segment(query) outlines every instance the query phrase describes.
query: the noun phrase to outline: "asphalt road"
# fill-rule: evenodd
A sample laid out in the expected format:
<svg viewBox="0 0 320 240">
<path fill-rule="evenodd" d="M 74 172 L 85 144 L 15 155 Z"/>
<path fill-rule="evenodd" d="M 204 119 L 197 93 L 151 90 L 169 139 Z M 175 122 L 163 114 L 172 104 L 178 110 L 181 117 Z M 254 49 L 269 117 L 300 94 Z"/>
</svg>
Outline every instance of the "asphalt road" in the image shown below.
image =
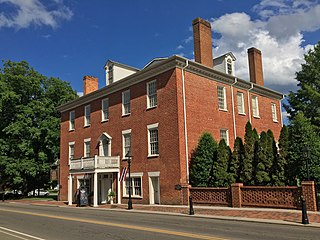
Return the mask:
<svg viewBox="0 0 320 240">
<path fill-rule="evenodd" d="M 76 208 L 52 206 L 39 206 L 14 203 L 0 203 L 0 240 L 15 240 L 20 239 L 31 240 L 71 240 L 100 240 L 113 239 L 111 240 L 138 239 L 150 239 L 154 240 L 175 239 L 210 239 L 214 240 L 231 239 L 241 239 L 245 240 L 256 239 L 262 240 L 266 239 L 270 240 L 299 239 L 320 239 L 320 228 L 274 224 L 211 219 L 207 218 L 198 218 L 187 215 L 183 216 L 149 213 L 142 213 L 131 211 L 108 210 L 87 208 Z"/>
</svg>

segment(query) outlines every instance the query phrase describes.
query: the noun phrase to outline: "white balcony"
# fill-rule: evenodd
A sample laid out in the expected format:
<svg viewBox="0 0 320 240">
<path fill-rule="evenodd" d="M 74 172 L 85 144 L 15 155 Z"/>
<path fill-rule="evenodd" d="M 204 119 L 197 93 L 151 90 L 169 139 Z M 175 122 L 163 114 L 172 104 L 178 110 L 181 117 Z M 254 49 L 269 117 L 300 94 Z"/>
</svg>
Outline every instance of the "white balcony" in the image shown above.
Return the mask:
<svg viewBox="0 0 320 240">
<path fill-rule="evenodd" d="M 115 168 L 119 169 L 120 165 L 120 156 L 97 156 L 95 155 L 94 157 L 75 159 L 70 161 L 70 165 L 69 170 L 91 170 L 100 169 Z"/>
</svg>

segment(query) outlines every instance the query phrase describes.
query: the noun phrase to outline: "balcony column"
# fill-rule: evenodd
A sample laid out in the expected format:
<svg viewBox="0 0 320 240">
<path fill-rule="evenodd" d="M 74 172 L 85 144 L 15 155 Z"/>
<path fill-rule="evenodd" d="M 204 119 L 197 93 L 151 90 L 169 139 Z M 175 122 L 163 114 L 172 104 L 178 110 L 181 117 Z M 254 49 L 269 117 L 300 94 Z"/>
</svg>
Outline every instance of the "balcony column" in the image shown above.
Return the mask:
<svg viewBox="0 0 320 240">
<path fill-rule="evenodd" d="M 93 207 L 98 207 L 98 173 L 96 172 L 94 172 L 94 187 L 93 191 L 94 189 L 93 196 Z"/>
<path fill-rule="evenodd" d="M 69 174 L 68 181 L 68 205 L 72 205 L 72 194 L 73 196 L 72 191 L 72 176 L 73 175 Z"/>
</svg>

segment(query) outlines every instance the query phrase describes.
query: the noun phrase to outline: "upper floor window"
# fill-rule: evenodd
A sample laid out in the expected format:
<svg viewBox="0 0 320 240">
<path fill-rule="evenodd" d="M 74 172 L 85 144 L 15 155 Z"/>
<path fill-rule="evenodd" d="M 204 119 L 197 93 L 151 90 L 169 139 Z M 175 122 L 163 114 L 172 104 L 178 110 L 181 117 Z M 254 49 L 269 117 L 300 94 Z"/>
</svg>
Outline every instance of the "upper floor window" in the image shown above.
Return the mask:
<svg viewBox="0 0 320 240">
<path fill-rule="evenodd" d="M 152 81 L 147 83 L 147 107 L 150 108 L 157 106 L 157 89 L 156 80 Z"/>
<path fill-rule="evenodd" d="M 272 110 L 272 118 L 274 122 L 277 122 L 278 121 L 277 117 L 277 113 L 276 104 L 274 103 L 271 104 Z"/>
<path fill-rule="evenodd" d="M 227 145 L 229 145 L 229 137 L 228 130 L 226 129 L 220 129 L 220 140 L 223 139 L 224 139 Z"/>
<path fill-rule="evenodd" d="M 148 130 L 148 156 L 158 156 L 159 154 L 158 134 L 158 123 L 150 125 L 147 126 Z"/>
<path fill-rule="evenodd" d="M 232 75 L 233 71 L 232 70 L 232 61 L 229 57 L 227 60 L 227 74 L 228 74 Z"/>
<path fill-rule="evenodd" d="M 225 87 L 219 86 L 218 87 L 218 105 L 220 110 L 227 110 L 226 97 L 226 91 Z"/>
<path fill-rule="evenodd" d="M 90 105 L 86 105 L 84 111 L 85 115 L 84 113 L 85 116 L 84 117 L 84 126 L 90 126 L 90 119 L 91 109 Z"/>
<path fill-rule="evenodd" d="M 260 117 L 259 114 L 258 97 L 257 96 L 253 96 L 252 99 L 252 109 L 253 117 L 257 117 L 258 118 Z"/>
<path fill-rule="evenodd" d="M 90 139 L 85 139 L 84 142 L 84 156 L 85 158 L 90 157 L 90 149 L 91 139 L 89 138 Z"/>
<path fill-rule="evenodd" d="M 123 145 L 123 158 L 126 158 L 126 156 L 131 150 L 131 129 L 126 130 L 122 131 Z"/>
<path fill-rule="evenodd" d="M 102 121 L 104 121 L 108 120 L 109 116 L 109 99 L 107 98 L 105 99 L 103 99 L 102 102 Z"/>
<path fill-rule="evenodd" d="M 75 128 L 75 111 L 70 111 L 69 116 L 69 130 L 74 130 Z"/>
<path fill-rule="evenodd" d="M 130 90 L 126 90 L 128 91 L 122 92 L 122 115 L 125 115 L 130 114 Z"/>
<path fill-rule="evenodd" d="M 244 96 L 242 92 L 237 92 L 237 99 L 238 113 L 241 114 L 245 114 L 244 103 Z"/>
<path fill-rule="evenodd" d="M 74 148 L 75 142 L 69 142 L 69 163 L 70 165 L 70 161 L 74 159 Z"/>
</svg>

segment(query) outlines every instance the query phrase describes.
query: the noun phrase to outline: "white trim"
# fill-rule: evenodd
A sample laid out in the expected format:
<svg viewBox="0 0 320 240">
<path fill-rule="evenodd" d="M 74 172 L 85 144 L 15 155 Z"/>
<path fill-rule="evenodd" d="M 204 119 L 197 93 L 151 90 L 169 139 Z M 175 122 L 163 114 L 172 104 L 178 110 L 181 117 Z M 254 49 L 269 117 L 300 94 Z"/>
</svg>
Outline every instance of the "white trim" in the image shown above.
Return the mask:
<svg viewBox="0 0 320 240">
<path fill-rule="evenodd" d="M 127 130 L 122 130 L 122 135 L 126 134 L 131 133 L 131 129 L 125 129 Z"/>
<path fill-rule="evenodd" d="M 91 138 L 88 138 L 84 139 L 84 142 L 90 142 L 91 140 Z"/>
<path fill-rule="evenodd" d="M 279 104 L 280 110 L 279 108 L 280 114 L 280 118 L 282 128 L 283 126 L 283 122 L 282 113 L 282 109 L 281 100 L 279 100 Z"/>
<path fill-rule="evenodd" d="M 131 176 L 129 177 L 141 177 L 145 174 L 142 172 L 136 172 L 134 173 L 130 173 Z M 129 176 L 127 172 L 126 176 L 128 179 Z"/>
<path fill-rule="evenodd" d="M 156 171 L 158 172 L 148 172 L 148 176 L 151 177 L 159 177 L 160 175 L 160 171 Z"/>
<path fill-rule="evenodd" d="M 143 198 L 143 181 L 142 176 L 143 178 L 143 172 L 138 172 L 136 173 L 130 173 L 131 183 L 132 184 L 134 183 L 132 182 L 133 178 L 140 178 L 141 180 L 141 195 L 134 195 L 134 186 L 132 185 L 132 190 L 132 194 L 131 192 L 133 198 Z M 126 195 L 126 182 L 129 178 L 129 176 L 130 175 L 126 174 L 126 181 L 123 181 L 122 184 L 122 190 L 123 188 L 122 195 L 124 197 L 128 197 L 128 195 Z"/>
<path fill-rule="evenodd" d="M 158 127 L 159 123 L 157 123 L 153 124 L 147 125 L 147 129 L 159 128 Z"/>
</svg>

